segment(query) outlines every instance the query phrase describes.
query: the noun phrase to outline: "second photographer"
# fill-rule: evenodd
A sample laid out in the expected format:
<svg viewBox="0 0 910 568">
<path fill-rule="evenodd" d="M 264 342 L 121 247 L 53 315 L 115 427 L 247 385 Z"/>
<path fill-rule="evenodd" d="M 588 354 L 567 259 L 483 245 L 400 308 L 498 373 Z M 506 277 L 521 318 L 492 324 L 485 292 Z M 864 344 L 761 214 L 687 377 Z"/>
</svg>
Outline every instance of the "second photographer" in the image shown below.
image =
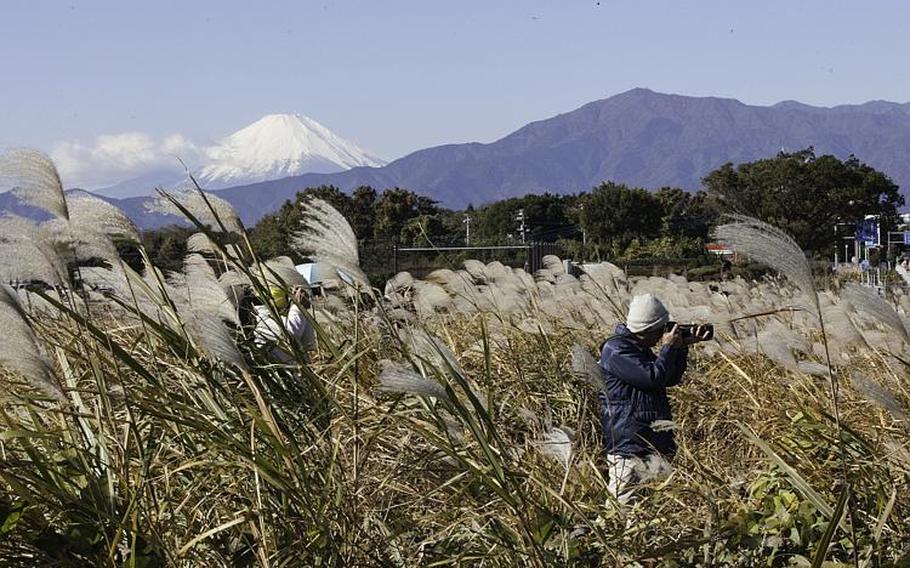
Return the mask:
<svg viewBox="0 0 910 568">
<path fill-rule="evenodd" d="M 600 362 L 606 389 L 600 393 L 602 412 L 604 444 L 607 455 L 610 493 L 623 505 L 630 499 L 638 482 L 670 474 L 669 462 L 676 450 L 672 426 L 672 415 L 666 389 L 679 383 L 687 367 L 688 345 L 713 338 L 712 326 L 684 326 L 671 322 L 669 313 L 661 301 L 649 293 L 632 298 L 625 324 L 618 324 L 614 334 L 603 345 Z M 652 349 L 659 345 L 657 355 Z"/>
</svg>

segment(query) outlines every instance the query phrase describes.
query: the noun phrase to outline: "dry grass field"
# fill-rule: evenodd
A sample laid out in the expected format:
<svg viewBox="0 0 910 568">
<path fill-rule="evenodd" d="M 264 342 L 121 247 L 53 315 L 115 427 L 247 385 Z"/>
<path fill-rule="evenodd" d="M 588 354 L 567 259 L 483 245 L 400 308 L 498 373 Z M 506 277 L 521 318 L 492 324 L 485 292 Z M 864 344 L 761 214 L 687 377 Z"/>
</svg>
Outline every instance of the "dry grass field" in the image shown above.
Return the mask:
<svg viewBox="0 0 910 568">
<path fill-rule="evenodd" d="M 288 259 L 258 259 L 228 204 L 200 192 L 160 197 L 160 209 L 184 215 L 198 227 L 183 273 L 135 272 L 118 261 L 111 238 L 136 236 L 129 220 L 92 196 L 64 197 L 51 162 L 23 153 L 4 166 L 19 174 L 21 193 L 52 216 L 43 225 L 10 216 L 0 218 L 0 254 L 4 280 L 41 280 L 59 287 L 28 292 L 4 285 L 0 294 L 2 393 L 0 421 L 0 563 L 10 566 L 899 566 L 910 562 L 910 376 L 906 322 L 910 299 L 896 290 L 883 298 L 853 284 L 818 291 L 805 258 L 786 236 L 752 219 L 734 218 L 717 236 L 781 275 L 764 281 L 688 282 L 681 277 L 628 279 L 610 263 L 586 265 L 581 276 L 568 275 L 554 257 L 536 274 L 469 260 L 461 270 L 440 270 L 419 281 L 402 273 L 378 291 L 358 268 L 357 242 L 342 216 L 314 200 L 295 245 L 344 274 L 335 289 L 304 306 L 318 337 L 318 348 L 305 354 L 286 336 L 278 341 L 294 361 L 281 366 L 252 344 L 238 311 L 235 290 L 249 287 L 277 314 L 268 289 L 303 285 Z M 631 508 L 620 508 L 607 493 L 597 401 L 596 349 L 622 318 L 631 296 L 647 291 L 662 297 L 676 321 L 712 322 L 718 339 L 695 347 L 682 385 L 671 390 L 679 448 L 671 477 L 645 486 Z M 108 267 L 81 275 L 96 290 L 74 295 L 68 265 L 87 258 L 106 259 Z"/>
</svg>

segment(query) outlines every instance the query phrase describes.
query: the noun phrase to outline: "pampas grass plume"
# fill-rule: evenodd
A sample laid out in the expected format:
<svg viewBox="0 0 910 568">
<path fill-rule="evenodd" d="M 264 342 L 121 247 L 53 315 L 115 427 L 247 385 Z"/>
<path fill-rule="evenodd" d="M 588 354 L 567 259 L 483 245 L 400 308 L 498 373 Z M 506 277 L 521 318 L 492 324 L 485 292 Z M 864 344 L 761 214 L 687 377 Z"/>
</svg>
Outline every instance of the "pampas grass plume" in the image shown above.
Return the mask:
<svg viewBox="0 0 910 568">
<path fill-rule="evenodd" d="M 54 285 L 69 285 L 69 280 L 66 262 L 62 259 L 44 231 L 30 220 L 10 214 L 0 215 L 0 278 L 9 281 L 20 281 L 37 280 Z"/>
<path fill-rule="evenodd" d="M 866 314 L 872 319 L 892 329 L 906 342 L 910 343 L 910 336 L 899 315 L 893 307 L 870 288 L 853 283 L 848 283 L 843 290 L 843 295 L 858 312 Z"/>
<path fill-rule="evenodd" d="M 294 248 L 311 257 L 318 262 L 323 262 L 334 267 L 344 281 L 352 280 L 356 286 L 369 289 L 369 280 L 360 267 L 358 245 L 356 235 L 345 217 L 327 202 L 316 197 L 303 203 L 304 229 L 294 234 L 292 241 Z"/>
<path fill-rule="evenodd" d="M 228 232 L 242 232 L 243 228 L 238 214 L 229 202 L 211 193 L 196 191 L 184 191 L 173 194 L 159 190 L 159 195 L 150 202 L 146 203 L 146 208 L 149 212 L 182 217 L 183 213 L 169 198 L 174 199 L 202 224 L 209 225 L 216 230 L 220 230 L 219 220 Z"/>
<path fill-rule="evenodd" d="M 571 366 L 573 374 L 576 378 L 587 382 L 594 387 L 603 391 L 605 387 L 600 367 L 588 349 L 579 344 L 574 344 L 571 348 Z"/>
<path fill-rule="evenodd" d="M 54 373 L 52 366 L 45 356 L 32 327 L 15 291 L 6 284 L 0 284 L 0 327 L 3 331 L 3 341 L 0 341 L 0 363 L 9 368 L 20 373 L 31 385 L 56 399 L 61 400 L 65 397 Z"/>
<path fill-rule="evenodd" d="M 729 215 L 734 222 L 718 226 L 715 232 L 717 240 L 729 246 L 734 250 L 768 266 L 787 278 L 810 298 L 816 308 L 816 312 L 820 311 L 818 300 L 810 267 L 803 251 L 791 237 L 776 227 L 753 218 L 741 215 Z"/>
<path fill-rule="evenodd" d="M 571 458 L 573 452 L 571 438 L 565 429 L 553 427 L 547 430 L 543 437 L 535 442 L 535 445 L 542 454 L 557 461 L 567 470 L 569 469 Z"/>
<path fill-rule="evenodd" d="M 36 150 L 22 148 L 11 150 L 0 156 L 0 189 L 12 188 L 14 194 L 27 204 L 46 211 L 59 218 L 69 219 L 69 211 L 60 177 L 53 160 L 45 154 Z"/>
<path fill-rule="evenodd" d="M 442 400 L 450 400 L 443 385 L 433 380 L 422 376 L 416 372 L 390 360 L 381 360 L 379 363 L 380 369 L 378 390 L 381 392 L 399 394 L 410 394 L 419 396 L 436 398 Z"/>
</svg>

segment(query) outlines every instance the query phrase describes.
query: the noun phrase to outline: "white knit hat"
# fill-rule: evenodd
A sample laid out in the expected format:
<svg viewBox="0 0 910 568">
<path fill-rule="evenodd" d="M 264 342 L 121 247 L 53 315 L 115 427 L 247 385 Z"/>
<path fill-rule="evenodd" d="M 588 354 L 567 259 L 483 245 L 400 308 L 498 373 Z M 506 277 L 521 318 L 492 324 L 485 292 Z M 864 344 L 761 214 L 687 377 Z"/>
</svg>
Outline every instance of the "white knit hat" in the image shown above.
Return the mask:
<svg viewBox="0 0 910 568">
<path fill-rule="evenodd" d="M 642 295 L 638 295 L 633 298 L 630 304 L 626 324 L 627 328 L 634 333 L 641 333 L 655 330 L 661 328 L 671 319 L 668 311 L 661 301 L 652 294 L 648 293 Z"/>
</svg>

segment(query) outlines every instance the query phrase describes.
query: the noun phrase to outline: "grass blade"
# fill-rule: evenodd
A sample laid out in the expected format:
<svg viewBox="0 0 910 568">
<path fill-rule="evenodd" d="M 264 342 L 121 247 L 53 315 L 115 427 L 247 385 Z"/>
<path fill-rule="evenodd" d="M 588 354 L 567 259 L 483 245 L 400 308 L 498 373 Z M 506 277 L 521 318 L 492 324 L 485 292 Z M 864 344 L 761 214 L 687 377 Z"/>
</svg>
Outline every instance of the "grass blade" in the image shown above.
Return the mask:
<svg viewBox="0 0 910 568">
<path fill-rule="evenodd" d="M 822 536 L 817 545 L 811 566 L 811 568 L 821 568 L 827 553 L 832 538 L 843 516 L 846 504 L 850 497 L 850 492 L 849 488 L 845 488 L 841 493 L 830 520 Z"/>
<path fill-rule="evenodd" d="M 801 492 L 826 518 L 831 519 L 834 513 L 832 508 L 819 493 L 815 491 L 807 481 L 791 466 L 777 454 L 770 444 L 763 440 L 747 426 L 739 424 L 740 428 L 749 440 L 760 449 L 789 477 L 795 488 Z"/>
</svg>

